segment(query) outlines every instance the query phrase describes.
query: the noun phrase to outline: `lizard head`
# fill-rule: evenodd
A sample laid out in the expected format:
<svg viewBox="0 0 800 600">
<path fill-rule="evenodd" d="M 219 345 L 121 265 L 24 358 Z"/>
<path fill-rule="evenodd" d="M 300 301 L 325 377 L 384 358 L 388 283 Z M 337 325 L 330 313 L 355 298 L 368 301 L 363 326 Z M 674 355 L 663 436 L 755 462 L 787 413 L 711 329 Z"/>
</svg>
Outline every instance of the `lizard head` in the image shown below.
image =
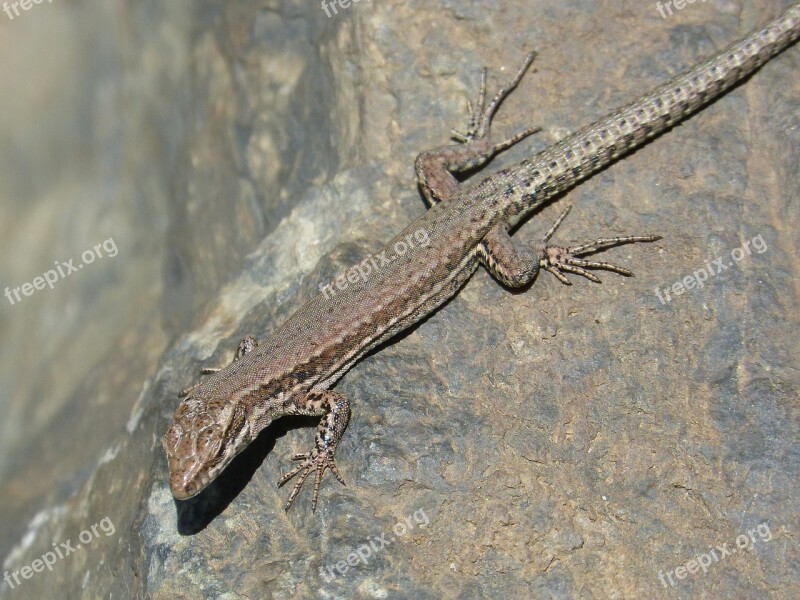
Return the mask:
<svg viewBox="0 0 800 600">
<path fill-rule="evenodd" d="M 250 426 L 240 406 L 229 402 L 210 400 L 198 400 L 190 396 L 182 400 L 175 413 L 171 425 L 162 442 L 168 458 L 170 488 L 174 497 L 179 500 L 189 499 L 204 489 L 250 441 Z"/>
</svg>

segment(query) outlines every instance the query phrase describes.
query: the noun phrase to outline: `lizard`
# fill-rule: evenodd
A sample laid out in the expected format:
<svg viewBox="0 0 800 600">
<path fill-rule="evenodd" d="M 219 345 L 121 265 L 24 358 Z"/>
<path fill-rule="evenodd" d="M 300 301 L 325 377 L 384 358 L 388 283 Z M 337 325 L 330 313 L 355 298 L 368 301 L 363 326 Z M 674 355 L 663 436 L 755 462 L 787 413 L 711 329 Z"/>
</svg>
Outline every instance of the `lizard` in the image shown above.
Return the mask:
<svg viewBox="0 0 800 600">
<path fill-rule="evenodd" d="M 312 451 L 292 457 L 300 463 L 281 477 L 279 487 L 299 475 L 284 505 L 288 511 L 307 477 L 314 472 L 312 510 L 316 509 L 322 476 L 328 470 L 345 484 L 333 458 L 351 415 L 350 401 L 331 387 L 364 355 L 434 311 L 458 292 L 481 264 L 508 288 L 526 288 L 544 269 L 568 285 L 567 272 L 599 283 L 600 279 L 588 269 L 604 269 L 630 277 L 631 271 L 610 263 L 590 260 L 586 256 L 619 244 L 656 241 L 656 235 L 605 238 L 566 248 L 548 242 L 569 211 L 565 209 L 538 244 L 520 245 L 509 233 L 520 221 L 549 200 L 700 110 L 800 38 L 800 2 L 793 3 L 778 17 L 679 76 L 512 167 L 490 174 L 476 183 L 459 182 L 455 174 L 479 168 L 498 153 L 539 130 L 533 126 L 504 141 L 494 142 L 489 131 L 493 117 L 505 97 L 516 87 L 534 60 L 535 53 L 528 54 L 515 77 L 486 104 L 486 72 L 484 68 L 478 101 L 472 108 L 469 127 L 465 133 L 452 132 L 457 143 L 419 154 L 415 162 L 416 180 L 429 209 L 403 230 L 372 258 L 369 276 L 347 278 L 346 285 L 329 286 L 302 306 L 268 339 L 260 343 L 250 336 L 241 341 L 232 362 L 223 369 L 203 369 L 208 376 L 184 392 L 163 441 L 168 463 L 170 488 L 175 500 L 186 500 L 201 492 L 268 424 L 285 415 L 321 416 Z"/>
</svg>

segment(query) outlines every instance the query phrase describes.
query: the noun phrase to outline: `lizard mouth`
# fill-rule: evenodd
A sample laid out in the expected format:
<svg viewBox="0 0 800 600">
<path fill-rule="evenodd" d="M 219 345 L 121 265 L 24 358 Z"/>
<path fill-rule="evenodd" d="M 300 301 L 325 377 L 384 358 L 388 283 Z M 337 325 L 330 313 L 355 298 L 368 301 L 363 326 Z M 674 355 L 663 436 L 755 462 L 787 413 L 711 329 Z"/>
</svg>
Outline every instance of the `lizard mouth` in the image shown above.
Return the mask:
<svg viewBox="0 0 800 600">
<path fill-rule="evenodd" d="M 170 459 L 171 464 L 169 470 L 170 474 L 169 481 L 171 493 L 176 500 L 186 500 L 191 498 L 201 492 L 214 478 L 216 474 L 208 471 L 202 472 L 198 472 L 201 465 L 197 462 L 191 465 L 186 465 L 177 463 Z"/>
<path fill-rule="evenodd" d="M 225 468 L 236 455 L 231 455 L 211 462 L 199 460 L 195 457 L 188 457 L 180 460 L 176 457 L 170 456 L 168 460 L 169 466 L 169 482 L 172 495 L 176 500 L 187 500 L 202 492 Z"/>
<path fill-rule="evenodd" d="M 171 470 L 169 482 L 171 492 L 174 498 L 181 500 L 189 499 L 199 493 L 210 481 L 206 478 L 199 478 L 191 477 L 188 473 L 177 470 L 175 471 Z"/>
<path fill-rule="evenodd" d="M 191 498 L 197 494 L 209 482 L 185 482 L 179 474 L 178 478 L 170 478 L 170 487 L 173 497 L 178 500 L 186 500 Z"/>
</svg>

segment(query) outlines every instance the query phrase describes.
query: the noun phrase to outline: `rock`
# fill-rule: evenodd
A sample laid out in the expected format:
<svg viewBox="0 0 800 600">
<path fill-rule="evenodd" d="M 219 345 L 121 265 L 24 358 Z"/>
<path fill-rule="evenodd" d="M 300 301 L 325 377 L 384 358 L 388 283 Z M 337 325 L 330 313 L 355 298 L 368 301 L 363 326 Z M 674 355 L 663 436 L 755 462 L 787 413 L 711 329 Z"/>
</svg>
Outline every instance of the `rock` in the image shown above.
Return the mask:
<svg viewBox="0 0 800 600">
<path fill-rule="evenodd" d="M 28 567 L 16 585 L 0 584 L 0 598 L 326 598 L 641 597 L 661 594 L 794 597 L 798 594 L 796 558 L 798 463 L 796 306 L 798 117 L 798 48 L 791 49 L 704 112 L 578 187 L 523 226 L 516 236 L 537 240 L 567 202 L 576 206 L 558 234 L 565 243 L 605 235 L 659 233 L 658 244 L 616 248 L 603 256 L 636 272 L 635 279 L 602 274 L 602 286 L 579 280 L 569 289 L 547 275 L 523 293 L 509 293 L 480 270 L 456 298 L 428 319 L 355 366 L 336 387 L 353 402 L 353 417 L 337 455 L 347 488 L 326 475 L 315 514 L 307 485 L 288 514 L 282 509 L 288 490 L 275 487 L 292 454 L 311 448 L 314 418 L 276 421 L 199 499 L 177 504 L 170 495 L 161 444 L 180 390 L 197 380 L 200 367 L 225 364 L 244 335 L 266 336 L 327 281 L 377 248 L 424 209 L 413 176 L 415 154 L 446 142 L 451 128 L 463 128 L 485 63 L 492 92 L 531 48 L 539 51 L 535 69 L 503 106 L 495 126 L 498 137 L 535 122 L 544 131 L 494 160 L 489 170 L 514 163 L 714 52 L 790 3 L 740 10 L 733 2 L 687 4 L 662 18 L 656 3 L 568 0 L 485 2 L 361 1 L 346 7 L 271 0 L 199 3 L 113 2 L 37 6 L 4 26 L 11 37 L 0 73 L 16 112 L 0 115 L 0 185 L 5 281 L 15 286 L 111 237 L 120 252 L 2 312 L 0 550 L 9 575 Z M 732 266 L 678 295 L 677 291 L 719 257 Z"/>
</svg>

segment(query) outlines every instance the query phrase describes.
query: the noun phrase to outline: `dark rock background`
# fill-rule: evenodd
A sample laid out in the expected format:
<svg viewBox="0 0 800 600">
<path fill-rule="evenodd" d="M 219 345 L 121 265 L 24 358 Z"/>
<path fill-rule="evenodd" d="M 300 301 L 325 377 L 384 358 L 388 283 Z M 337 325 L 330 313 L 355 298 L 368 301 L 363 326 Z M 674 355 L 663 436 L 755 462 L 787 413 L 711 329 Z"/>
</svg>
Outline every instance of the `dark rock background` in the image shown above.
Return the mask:
<svg viewBox="0 0 800 600">
<path fill-rule="evenodd" d="M 227 363 L 241 336 L 265 336 L 326 281 L 365 256 L 424 210 L 412 173 L 415 153 L 446 142 L 450 128 L 462 128 L 484 64 L 490 68 L 490 91 L 513 71 L 528 48 L 540 51 L 535 68 L 499 113 L 496 136 L 536 122 L 544 131 L 496 160 L 489 169 L 514 163 L 710 54 L 791 4 L 785 0 L 696 2 L 662 19 L 655 2 L 608 0 L 510 0 L 494 2 L 364 0 L 327 18 L 320 4 L 297 1 L 78 0 L 38 4 L 12 21 L 0 12 L 0 249 L 0 285 L 13 287 L 111 237 L 120 251 L 14 305 L 0 300 L 0 552 L 10 573 L 95 526 L 90 542 L 14 588 L 0 583 L 0 598 L 484 598 L 797 597 L 800 592 L 798 540 L 798 289 L 800 48 L 794 47 L 695 118 L 584 184 L 520 229 L 521 239 L 537 239 L 567 202 L 576 206 L 558 236 L 564 243 L 607 234 L 660 233 L 661 243 L 614 249 L 603 257 L 636 270 L 633 280 L 605 274 L 602 286 L 579 280 L 569 289 L 546 275 L 524 293 L 509 293 L 480 270 L 458 297 L 402 338 L 358 364 L 336 387 L 353 400 L 354 414 L 337 456 L 347 487 L 326 476 L 316 514 L 310 512 L 310 485 L 287 515 L 282 508 L 288 490 L 274 487 L 291 454 L 311 447 L 314 419 L 276 422 L 199 500 L 176 506 L 169 493 L 161 441 L 181 389 L 196 380 L 199 366 Z M 758 236 L 768 247 L 665 305 L 654 294 Z M 736 551 L 679 580 L 674 569 L 724 544 Z M 735 546 L 751 530 L 746 549 Z"/>
</svg>

